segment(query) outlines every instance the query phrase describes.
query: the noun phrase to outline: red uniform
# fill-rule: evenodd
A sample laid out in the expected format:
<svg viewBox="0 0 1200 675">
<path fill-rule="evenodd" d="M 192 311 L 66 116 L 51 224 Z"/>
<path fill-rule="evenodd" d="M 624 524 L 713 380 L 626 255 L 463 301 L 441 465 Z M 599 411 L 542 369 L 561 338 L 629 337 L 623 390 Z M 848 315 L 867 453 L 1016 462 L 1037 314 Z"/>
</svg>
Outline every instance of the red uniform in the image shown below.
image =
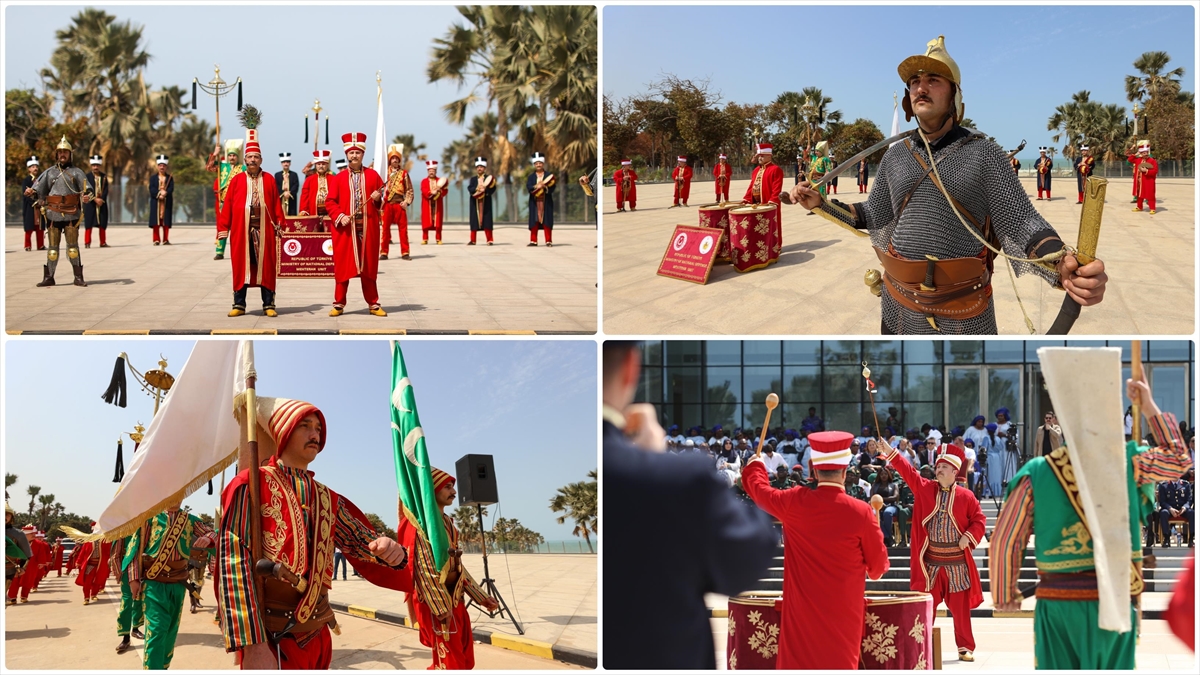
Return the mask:
<svg viewBox="0 0 1200 675">
<path fill-rule="evenodd" d="M 265 172 L 261 172 L 257 180 L 252 180 L 246 171 L 231 178 L 218 222 L 218 231 L 227 233 L 230 249 L 233 291 L 237 291 L 246 286 L 260 286 L 274 291 L 276 278 L 276 229 L 284 220 L 274 178 Z M 257 218 L 254 217 L 253 204 L 257 204 Z"/>
<path fill-rule="evenodd" d="M 384 196 L 384 204 L 382 217 L 383 227 L 380 243 L 381 253 L 387 255 L 390 249 L 391 228 L 394 224 L 398 231 L 400 247 L 402 256 L 408 256 L 410 252 L 407 225 L 407 210 L 403 202 L 407 199 L 411 199 L 413 191 L 410 177 L 407 171 L 401 169 L 389 175 L 387 186 Z"/>
<path fill-rule="evenodd" d="M 37 574 L 34 581 L 34 590 L 36 590 L 41 580 L 47 576 L 52 556 L 51 548 L 44 538 L 35 538 L 31 544 L 31 548 L 35 554 L 37 566 Z"/>
<path fill-rule="evenodd" d="M 435 193 L 437 178 L 426 177 L 421 183 L 422 207 L 421 221 L 422 225 L 422 238 L 424 242 L 428 241 L 429 233 L 432 229 L 435 233 L 435 240 L 440 243 L 442 238 L 442 226 L 445 207 L 444 200 L 446 196 L 445 187 Z"/>
<path fill-rule="evenodd" d="M 62 573 L 64 549 L 61 543 L 56 542 L 52 549 L 52 558 L 51 569 L 56 570 L 56 576 L 61 577 Z"/>
<path fill-rule="evenodd" d="M 978 501 L 970 490 L 957 484 L 944 494 L 938 481 L 923 478 L 894 448 L 887 456 L 890 466 L 898 472 L 914 495 L 910 556 L 910 586 L 912 590 L 932 593 L 935 609 L 944 601 L 953 615 L 956 643 L 959 649 L 976 650 L 970 622 L 970 610 L 981 605 L 983 597 L 979 575 L 971 552 L 985 536 L 986 520 Z M 965 562 L 965 580 L 957 580 L 970 585 L 964 590 L 954 591 L 955 576 L 946 565 L 930 566 L 930 562 L 943 553 L 931 550 L 934 521 L 940 505 L 949 515 L 950 536 L 955 542 L 964 535 L 969 541 L 967 548 L 961 550 L 961 562 Z"/>
<path fill-rule="evenodd" d="M 764 166 L 758 166 L 753 170 L 750 183 L 742 202 L 748 204 L 774 204 L 776 208 L 776 217 L 773 227 L 774 246 L 770 246 L 768 262 L 777 262 L 782 244 L 781 207 L 780 196 L 783 186 L 784 175 L 781 167 L 773 163 L 769 163 Z"/>
<path fill-rule="evenodd" d="M 376 283 L 380 251 L 381 212 L 383 181 L 373 169 L 364 168 L 358 174 L 349 169 L 340 173 L 331 181 L 329 194 L 325 201 L 332 223 L 336 283 L 334 307 L 340 309 L 345 306 L 349 280 L 355 277 L 360 277 L 364 300 L 374 309 L 379 303 Z M 344 225 L 337 224 L 342 214 L 352 219 L 351 223 Z M 371 195 L 378 190 L 379 200 L 372 200 Z"/>
<path fill-rule="evenodd" d="M 327 215 L 325 200 L 329 190 L 329 186 L 333 181 L 335 177 L 331 174 L 320 175 L 314 172 L 306 177 L 302 187 L 298 206 L 301 211 L 311 216 L 322 215 Z"/>
<path fill-rule="evenodd" d="M 79 573 L 75 583 L 83 589 L 85 601 L 97 597 L 104 587 L 110 570 L 108 562 L 111 555 L 111 542 L 86 542 L 76 546 L 76 563 Z"/>
<path fill-rule="evenodd" d="M 636 184 L 638 177 L 636 173 L 630 168 L 622 168 L 614 173 L 613 179 L 616 186 L 617 211 L 625 211 L 625 203 L 628 202 L 630 210 L 636 210 Z"/>
<path fill-rule="evenodd" d="M 869 505 L 846 494 L 842 484 L 821 483 L 815 491 L 803 486 L 780 491 L 772 487 L 762 462 L 752 462 L 743 471 L 743 488 L 759 507 L 782 521 L 785 544 L 783 608 L 780 628 L 777 668 L 781 670 L 804 669 L 858 669 L 864 625 L 866 576 L 879 579 L 889 568 L 888 554 L 877 518 Z"/>
<path fill-rule="evenodd" d="M 27 560 L 23 571 L 14 577 L 9 587 L 7 596 L 9 600 L 14 600 L 20 597 L 23 601 L 27 599 L 30 592 L 34 587 L 38 578 L 40 563 L 39 554 L 33 529 L 31 528 L 22 530 L 28 541 L 31 554 Z"/>
<path fill-rule="evenodd" d="M 688 166 L 677 166 L 672 173 L 672 178 L 674 182 L 674 204 L 678 206 L 682 200 L 683 206 L 687 206 L 690 190 L 690 186 L 693 176 L 693 169 Z"/>
<path fill-rule="evenodd" d="M 729 185 L 731 181 L 732 169 L 728 162 L 722 160 L 717 163 L 713 170 L 714 183 L 716 196 L 717 201 L 721 202 L 725 201 L 729 201 Z"/>
<path fill-rule="evenodd" d="M 1157 160 L 1149 156 L 1143 157 L 1136 155 L 1131 155 L 1126 159 L 1133 165 L 1133 193 L 1136 199 L 1137 210 L 1142 210 L 1144 200 L 1148 201 L 1149 209 L 1154 212 L 1156 205 L 1156 178 L 1158 171 Z M 1146 168 L 1145 174 L 1142 171 L 1142 167 Z"/>
</svg>

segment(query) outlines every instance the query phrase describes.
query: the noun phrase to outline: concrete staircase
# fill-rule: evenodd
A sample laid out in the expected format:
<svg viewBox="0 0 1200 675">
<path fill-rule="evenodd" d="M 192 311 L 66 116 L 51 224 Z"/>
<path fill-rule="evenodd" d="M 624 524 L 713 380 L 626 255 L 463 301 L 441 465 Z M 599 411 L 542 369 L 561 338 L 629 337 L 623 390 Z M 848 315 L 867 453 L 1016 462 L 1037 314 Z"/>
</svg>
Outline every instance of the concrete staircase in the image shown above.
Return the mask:
<svg viewBox="0 0 1200 675">
<path fill-rule="evenodd" d="M 1152 551 L 1156 559 L 1154 568 L 1145 569 L 1146 593 L 1143 599 L 1144 614 L 1149 618 L 1156 618 L 1165 606 L 1186 562 L 1194 550 L 1186 547 L 1173 546 L 1169 548 L 1157 547 Z M 906 546 L 895 546 L 889 549 L 890 568 L 880 580 L 867 580 L 866 591 L 888 592 L 909 590 L 910 570 L 910 549 Z M 974 610 L 972 616 L 992 616 L 991 599 L 991 582 L 988 557 L 988 541 L 973 551 L 985 599 L 984 605 Z M 760 581 L 756 590 L 781 592 L 783 588 L 783 548 L 781 545 L 773 565 Z M 1038 580 L 1033 549 L 1027 548 L 1019 576 L 1021 589 L 1032 585 Z M 987 531 L 992 532 L 999 511 L 990 498 L 980 504 L 988 522 Z M 1026 599 L 1025 608 L 1031 607 L 1032 603 Z"/>
</svg>

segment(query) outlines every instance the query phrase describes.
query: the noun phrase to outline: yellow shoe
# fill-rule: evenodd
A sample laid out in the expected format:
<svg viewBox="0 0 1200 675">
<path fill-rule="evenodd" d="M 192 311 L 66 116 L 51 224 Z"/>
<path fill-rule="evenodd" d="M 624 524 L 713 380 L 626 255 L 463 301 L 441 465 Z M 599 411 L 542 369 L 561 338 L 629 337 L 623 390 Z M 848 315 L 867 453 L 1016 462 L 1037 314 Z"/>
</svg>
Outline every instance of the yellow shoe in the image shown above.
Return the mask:
<svg viewBox="0 0 1200 675">
<path fill-rule="evenodd" d="M 1150 215 L 1152 215 L 1156 214 L 1156 210 L 1155 209 L 1151 209 L 1149 212 Z"/>
<path fill-rule="evenodd" d="M 387 315 L 386 311 L 381 307 L 377 307 L 369 309 L 369 313 L 373 315 L 382 317 L 386 317 Z"/>
<path fill-rule="evenodd" d="M 426 240 L 422 240 L 421 243 L 421 245 L 427 245 L 428 243 L 428 241 Z"/>
<path fill-rule="evenodd" d="M 243 316 L 246 312 L 242 309 L 234 308 L 229 311 L 227 316 L 232 317 Z"/>
<path fill-rule="evenodd" d="M 1132 212 L 1141 212 L 1143 209 L 1135 207 L 1135 208 L 1132 209 Z"/>
<path fill-rule="evenodd" d="M 436 243 L 438 245 L 442 245 L 443 243 L 441 240 L 437 240 Z"/>
<path fill-rule="evenodd" d="M 272 308 L 268 308 L 264 310 L 265 316 L 270 317 L 277 317 L 278 315 L 276 310 Z"/>
<path fill-rule="evenodd" d="M 83 604 L 86 605 L 90 604 L 90 600 L 89 598 L 85 598 Z"/>
<path fill-rule="evenodd" d="M 963 662 L 974 662 L 975 660 L 972 651 L 964 649 L 959 649 L 959 660 Z"/>
<path fill-rule="evenodd" d="M 329 316 L 336 317 L 342 315 L 344 310 L 340 308 L 336 308 L 331 309 Z"/>
</svg>

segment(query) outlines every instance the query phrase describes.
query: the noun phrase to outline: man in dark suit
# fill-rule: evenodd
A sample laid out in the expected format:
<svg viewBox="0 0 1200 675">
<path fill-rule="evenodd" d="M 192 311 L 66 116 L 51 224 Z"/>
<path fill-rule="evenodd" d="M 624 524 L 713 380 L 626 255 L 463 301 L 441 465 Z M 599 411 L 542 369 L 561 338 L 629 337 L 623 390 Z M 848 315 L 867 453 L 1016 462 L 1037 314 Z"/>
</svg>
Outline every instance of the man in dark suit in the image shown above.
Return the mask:
<svg viewBox="0 0 1200 675">
<path fill-rule="evenodd" d="M 290 170 L 291 162 L 291 153 L 279 153 L 280 161 L 282 170 L 274 175 L 277 191 L 280 196 L 282 209 L 285 216 L 296 216 L 298 212 L 298 204 L 300 192 L 300 183 L 298 174 Z"/>
<path fill-rule="evenodd" d="M 652 624 L 609 620 L 603 628 L 606 647 L 602 665 L 608 669 L 715 669 L 715 653 L 704 593 L 734 595 L 750 588 L 765 573 L 775 553 L 777 542 L 768 515 L 737 500 L 708 459 L 698 456 L 665 454 L 665 434 L 657 421 L 654 407 L 647 404 L 632 405 L 640 374 L 641 351 L 637 342 L 611 341 L 604 342 L 603 430 L 605 502 L 604 604 L 606 617 L 636 616 L 653 617 Z"/>
</svg>

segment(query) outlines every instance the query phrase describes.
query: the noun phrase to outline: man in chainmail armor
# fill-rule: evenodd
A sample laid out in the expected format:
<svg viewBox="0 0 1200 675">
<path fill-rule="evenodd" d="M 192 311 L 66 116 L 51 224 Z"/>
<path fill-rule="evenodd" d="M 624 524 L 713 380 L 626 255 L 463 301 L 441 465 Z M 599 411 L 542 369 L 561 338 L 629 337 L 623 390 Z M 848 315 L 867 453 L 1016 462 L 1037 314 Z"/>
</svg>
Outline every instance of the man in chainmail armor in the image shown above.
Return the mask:
<svg viewBox="0 0 1200 675">
<path fill-rule="evenodd" d="M 994 334 L 998 332 L 992 295 L 993 247 L 1014 259 L 1010 262 L 1016 275 L 1036 274 L 1055 287 L 1063 289 L 1083 307 L 1101 302 L 1107 280 L 1102 260 L 1081 266 L 1051 225 L 1033 207 L 1012 169 L 1004 151 L 981 133 L 958 125 L 963 116 L 960 68 L 946 51 L 943 36 L 928 43 L 927 54 L 908 57 L 897 68 L 906 88 L 903 104 L 907 120 L 917 116 L 920 132 L 890 146 L 881 161 L 874 186 L 867 201 L 851 205 L 825 200 L 803 182 L 792 191 L 792 201 L 857 229 L 868 231 L 884 270 L 880 285 L 882 334 Z M 943 185 L 954 201 L 953 208 L 939 186 Z M 1029 261 L 1060 253 L 1059 257 L 1044 261 Z M 937 165 L 931 167 L 927 143 Z"/>
<path fill-rule="evenodd" d="M 44 267 L 44 278 L 36 286 L 45 287 L 56 285 L 54 277 L 60 253 L 61 240 L 65 232 L 67 243 L 67 254 L 74 272 L 74 285 L 86 288 L 78 243 L 78 232 L 82 211 L 82 204 L 91 202 L 93 193 L 82 170 L 72 165 L 72 146 L 63 135 L 55 151 L 56 163 L 40 175 L 31 187 L 25 190 L 26 197 L 35 197 L 44 203 L 49 227 L 49 244 L 47 248 L 47 263 Z"/>
</svg>

